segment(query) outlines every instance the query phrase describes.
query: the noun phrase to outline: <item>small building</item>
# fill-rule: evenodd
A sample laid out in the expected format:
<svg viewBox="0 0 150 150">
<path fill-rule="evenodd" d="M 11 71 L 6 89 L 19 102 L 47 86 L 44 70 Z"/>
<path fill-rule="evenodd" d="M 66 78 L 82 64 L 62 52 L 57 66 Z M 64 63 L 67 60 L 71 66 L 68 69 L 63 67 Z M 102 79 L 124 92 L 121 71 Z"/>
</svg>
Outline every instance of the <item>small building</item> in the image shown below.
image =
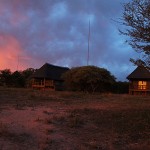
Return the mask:
<svg viewBox="0 0 150 150">
<path fill-rule="evenodd" d="M 36 70 L 31 77 L 31 84 L 32 88 L 41 89 L 46 89 L 55 90 L 53 91 L 58 90 L 63 90 L 64 88 L 64 80 L 62 78 L 63 73 L 64 73 L 70 69 L 66 67 L 56 66 L 51 64 L 45 63 L 42 67 Z"/>
<path fill-rule="evenodd" d="M 129 86 L 129 94 L 134 95 L 150 95 L 150 72 L 147 68 L 142 66 L 139 66 L 126 78 L 130 81 Z"/>
</svg>

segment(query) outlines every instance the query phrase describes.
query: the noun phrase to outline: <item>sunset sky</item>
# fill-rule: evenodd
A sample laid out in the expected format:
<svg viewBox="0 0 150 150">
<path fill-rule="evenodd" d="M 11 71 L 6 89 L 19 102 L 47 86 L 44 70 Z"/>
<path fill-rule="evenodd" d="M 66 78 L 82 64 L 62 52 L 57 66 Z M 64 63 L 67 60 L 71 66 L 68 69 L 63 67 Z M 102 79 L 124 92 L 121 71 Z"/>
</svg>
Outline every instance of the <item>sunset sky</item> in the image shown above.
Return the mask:
<svg viewBox="0 0 150 150">
<path fill-rule="evenodd" d="M 133 71 L 135 67 L 129 60 L 131 58 L 136 58 L 141 57 L 137 54 L 125 43 L 126 37 L 118 33 L 118 28 L 124 28 L 116 22 L 123 14 L 122 3 L 130 1 L 128 0 L 0 0 L 0 70 L 8 68 L 12 71 L 21 70 L 28 68 L 40 68 L 45 62 L 61 66 L 73 67 L 87 65 L 88 38 L 89 22 L 90 21 L 91 36 L 90 37 L 90 54 L 89 65 L 93 65 L 106 68 L 119 80 L 126 81 L 126 76 Z"/>
</svg>

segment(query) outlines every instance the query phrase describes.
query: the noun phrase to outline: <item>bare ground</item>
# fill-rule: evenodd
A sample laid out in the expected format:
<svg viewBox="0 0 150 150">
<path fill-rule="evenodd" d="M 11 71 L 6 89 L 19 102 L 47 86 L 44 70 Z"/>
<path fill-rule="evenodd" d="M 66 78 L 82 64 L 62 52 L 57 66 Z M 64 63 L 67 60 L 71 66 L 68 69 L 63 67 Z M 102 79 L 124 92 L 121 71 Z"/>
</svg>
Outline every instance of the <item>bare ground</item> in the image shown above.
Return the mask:
<svg viewBox="0 0 150 150">
<path fill-rule="evenodd" d="M 150 97 L 146 96 L 115 95 L 113 94 L 95 94 L 93 95 L 81 93 L 65 92 L 37 91 L 29 89 L 22 89 L 0 88 L 0 150 L 146 150 L 150 149 Z"/>
</svg>

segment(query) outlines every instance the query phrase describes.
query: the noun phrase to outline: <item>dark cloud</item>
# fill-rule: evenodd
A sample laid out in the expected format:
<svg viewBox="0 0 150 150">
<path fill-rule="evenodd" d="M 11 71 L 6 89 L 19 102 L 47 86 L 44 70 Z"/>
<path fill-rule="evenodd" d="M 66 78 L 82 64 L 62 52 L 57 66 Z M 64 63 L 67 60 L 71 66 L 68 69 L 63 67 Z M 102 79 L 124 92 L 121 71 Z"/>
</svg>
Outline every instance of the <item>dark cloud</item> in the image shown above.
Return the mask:
<svg viewBox="0 0 150 150">
<path fill-rule="evenodd" d="M 114 21 L 121 17 L 122 13 L 122 8 L 121 3 L 128 1 L 126 0 L 114 0 L 110 2 L 110 0 L 101 1 L 99 0 L 0 0 L 0 37 L 11 37 L 7 42 L 11 48 L 1 48 L 1 41 L 0 44 L 0 57 L 5 54 L 1 51 L 8 51 L 7 55 L 17 47 L 18 51 L 14 50 L 15 52 L 14 58 L 17 64 L 17 51 L 20 58 L 20 69 L 27 67 L 31 67 L 38 68 L 46 62 L 58 65 L 73 67 L 87 64 L 88 33 L 89 27 L 89 19 L 90 21 L 91 32 L 90 41 L 90 65 L 94 65 L 107 68 L 110 71 L 120 80 L 124 80 L 128 73 L 130 73 L 133 68 L 132 64 L 129 62 L 129 58 L 136 55 L 132 49 L 128 45 L 124 43 L 125 40 L 123 36 L 119 35 L 118 29 L 119 25 Z M 1 68 L 6 68 L 11 66 L 7 63 L 2 63 Z M 15 63 L 11 67 L 14 71 L 16 68 Z M 10 62 L 10 60 L 6 59 L 2 61 Z M 27 60 L 23 58 L 28 58 Z"/>
</svg>

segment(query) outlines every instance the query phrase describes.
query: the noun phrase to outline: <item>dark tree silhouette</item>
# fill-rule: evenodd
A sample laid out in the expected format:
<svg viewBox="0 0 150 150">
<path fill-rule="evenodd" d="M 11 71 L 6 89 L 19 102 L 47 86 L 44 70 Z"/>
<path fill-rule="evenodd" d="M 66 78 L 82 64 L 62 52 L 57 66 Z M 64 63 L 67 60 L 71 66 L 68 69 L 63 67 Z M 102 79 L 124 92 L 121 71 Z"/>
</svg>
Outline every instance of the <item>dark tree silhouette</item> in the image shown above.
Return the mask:
<svg viewBox="0 0 150 150">
<path fill-rule="evenodd" d="M 68 89 L 73 90 L 89 92 L 101 91 L 102 92 L 109 91 L 111 90 L 111 86 L 115 81 L 115 77 L 107 70 L 103 68 L 101 68 L 94 66 L 84 66 L 80 67 L 76 67 L 71 69 L 64 74 L 63 77 L 68 88 Z"/>
<path fill-rule="evenodd" d="M 31 87 L 31 83 L 32 83 L 30 78 L 31 76 L 35 71 L 35 69 L 31 68 L 27 68 L 26 70 L 22 71 L 22 75 L 25 81 L 25 87 Z"/>
<path fill-rule="evenodd" d="M 129 86 L 129 82 L 126 82 L 118 81 L 114 83 L 112 87 L 112 91 L 113 93 L 122 94 L 128 93 Z"/>
<path fill-rule="evenodd" d="M 142 65 L 141 64 L 149 68 L 150 68 L 150 1 L 148 0 L 133 0 L 130 2 L 126 3 L 123 5 L 124 9 L 124 12 L 122 18 L 123 19 L 122 22 L 125 27 L 125 30 L 121 30 L 120 32 L 124 35 L 128 36 L 129 37 L 127 41 L 135 51 L 142 54 L 142 59 L 136 59 L 138 60 L 131 59 L 132 62 L 138 65 Z"/>
<path fill-rule="evenodd" d="M 16 71 L 12 73 L 10 70 L 11 69 L 8 69 L 0 70 L 0 86 L 16 87 L 26 87 L 30 79 L 30 77 L 33 73 L 36 70 L 32 68 L 28 68 L 28 69 L 21 71 Z"/>
<path fill-rule="evenodd" d="M 27 68 L 27 69 L 22 71 L 22 74 L 26 80 L 35 72 L 35 69 L 31 68 Z"/>
<path fill-rule="evenodd" d="M 11 76 L 12 78 L 12 86 L 15 87 L 25 87 L 25 78 L 23 77 L 22 72 L 16 71 L 14 72 L 13 72 Z"/>
<path fill-rule="evenodd" d="M 11 72 L 10 69 L 3 69 L 5 70 L 1 70 L 0 73 L 0 84 L 4 86 L 6 86 L 10 85 L 12 80 L 11 76 Z"/>
</svg>

